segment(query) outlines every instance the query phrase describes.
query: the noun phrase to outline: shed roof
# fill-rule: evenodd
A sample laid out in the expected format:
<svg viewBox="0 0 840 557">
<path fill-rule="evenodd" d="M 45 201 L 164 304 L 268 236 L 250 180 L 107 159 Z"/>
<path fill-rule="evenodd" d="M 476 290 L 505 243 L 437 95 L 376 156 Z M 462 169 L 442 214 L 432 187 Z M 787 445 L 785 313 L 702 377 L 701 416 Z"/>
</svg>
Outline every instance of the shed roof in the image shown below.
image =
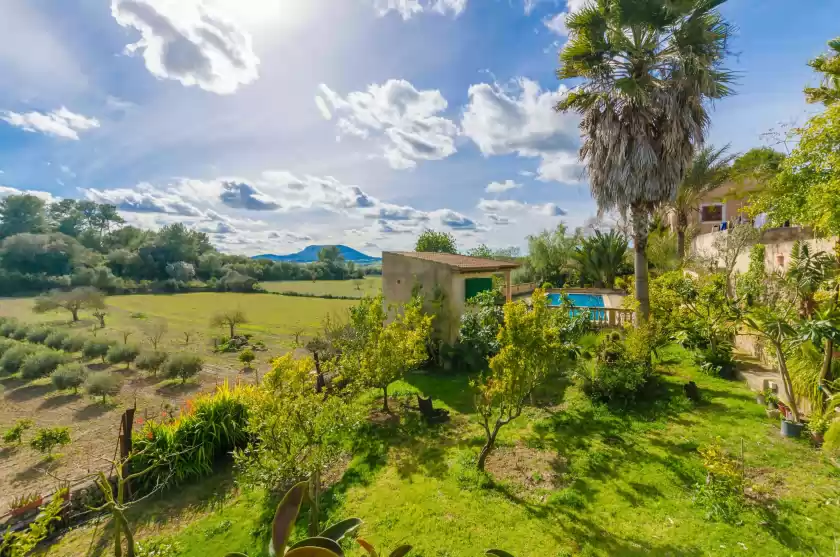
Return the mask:
<svg viewBox="0 0 840 557">
<path fill-rule="evenodd" d="M 473 257 L 455 254 L 428 252 L 385 252 L 407 257 L 428 261 L 444 265 L 456 270 L 463 272 L 488 272 L 513 269 L 520 267 L 519 263 L 482 258 Z"/>
</svg>

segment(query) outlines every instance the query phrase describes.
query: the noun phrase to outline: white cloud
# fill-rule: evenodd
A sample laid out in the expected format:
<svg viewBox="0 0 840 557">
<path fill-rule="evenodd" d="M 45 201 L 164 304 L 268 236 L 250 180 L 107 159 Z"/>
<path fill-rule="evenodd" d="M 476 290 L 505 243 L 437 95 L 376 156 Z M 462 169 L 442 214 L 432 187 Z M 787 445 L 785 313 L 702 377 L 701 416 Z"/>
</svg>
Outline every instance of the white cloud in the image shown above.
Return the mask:
<svg viewBox="0 0 840 557">
<path fill-rule="evenodd" d="M 374 6 L 378 14 L 382 17 L 392 11 L 397 13 L 405 20 L 409 20 L 412 16 L 426 12 L 433 12 L 444 15 L 451 13 L 455 17 L 459 16 L 465 9 L 467 4 L 467 0 L 374 0 Z"/>
<path fill-rule="evenodd" d="M 568 11 L 573 12 L 578 11 L 591 2 L 591 0 L 567 0 Z"/>
<path fill-rule="evenodd" d="M 544 25 L 553 33 L 560 36 L 566 36 L 569 34 L 565 24 L 565 20 L 568 15 L 568 12 L 561 12 L 553 16 L 543 20 Z"/>
<path fill-rule="evenodd" d="M 172 192 L 161 190 L 148 183 L 142 183 L 132 189 L 127 188 L 106 190 L 88 189 L 81 190 L 87 198 L 98 203 L 115 205 L 119 211 L 130 213 L 155 213 L 191 217 L 203 217 L 203 212 L 191 204 L 184 200 L 182 196 Z"/>
<path fill-rule="evenodd" d="M 555 216 L 565 216 L 568 212 L 553 203 L 533 204 L 512 200 L 495 200 L 481 199 L 477 205 L 478 209 L 487 214 L 488 218 L 498 218 L 500 214 L 509 213 L 531 213 L 550 217 Z"/>
<path fill-rule="evenodd" d="M 522 157 L 539 157 L 541 162 L 537 172 L 540 180 L 553 181 L 580 176 L 580 167 L 576 155 L 580 140 L 577 115 L 560 113 L 555 110 L 556 105 L 569 91 L 564 85 L 556 91 L 544 91 L 537 82 L 521 77 L 514 84 L 512 91 L 497 84 L 480 83 L 469 88 L 469 101 L 462 120 L 462 133 L 474 141 L 485 156 L 515 154 Z M 566 181 L 577 183 L 578 179 Z"/>
<path fill-rule="evenodd" d="M 485 191 L 488 193 L 502 193 L 514 189 L 522 188 L 522 184 L 517 183 L 512 180 L 507 180 L 503 182 L 493 182 L 486 186 Z"/>
<path fill-rule="evenodd" d="M 0 185 L 0 199 L 14 195 L 31 195 L 39 198 L 50 204 L 51 203 L 57 200 L 51 193 L 43 191 L 33 190 L 20 190 L 16 188 L 4 186 Z"/>
<path fill-rule="evenodd" d="M 243 182 L 221 181 L 222 191 L 219 196 L 220 201 L 224 204 L 232 208 L 254 211 L 271 211 L 281 208 L 280 203 L 253 186 Z"/>
<path fill-rule="evenodd" d="M 196 86 L 216 94 L 231 94 L 241 86 L 255 81 L 258 77 L 259 58 L 254 53 L 250 34 L 233 22 L 215 11 L 210 3 L 204 0 L 182 0 L 175 2 L 168 0 L 112 0 L 111 13 L 117 23 L 123 27 L 136 29 L 141 35 L 140 41 L 126 46 L 126 53 L 131 54 L 141 51 L 147 68 L 157 78 L 177 80 L 186 86 Z"/>
<path fill-rule="evenodd" d="M 91 129 L 100 127 L 99 121 L 93 118 L 89 118 L 72 112 L 65 107 L 46 113 L 34 111 L 26 113 L 19 113 L 8 111 L 0 113 L 0 118 L 11 125 L 32 133 L 40 133 L 73 140 L 79 140 L 78 132 L 86 131 Z"/>
<path fill-rule="evenodd" d="M 339 134 L 377 141 L 384 157 L 393 169 L 413 169 L 419 160 L 441 160 L 457 152 L 454 139 L 457 134 L 457 127 L 452 121 L 439 115 L 447 109 L 447 102 L 439 90 L 418 91 L 412 84 L 404 80 L 391 79 L 382 85 L 370 85 L 366 91 L 351 92 L 346 97 L 342 97 L 325 85 L 320 85 L 320 93 L 315 100 L 322 115 L 327 119 L 336 118 Z"/>
<path fill-rule="evenodd" d="M 498 226 L 505 226 L 514 222 L 516 222 L 508 217 L 502 215 L 498 215 L 493 213 L 489 213 L 485 215 L 492 223 Z"/>
<path fill-rule="evenodd" d="M 434 211 L 429 215 L 438 221 L 443 226 L 451 229 L 460 231 L 469 230 L 475 230 L 479 229 L 479 225 L 472 219 L 458 212 L 448 209 L 441 209 L 443 210 Z"/>
</svg>

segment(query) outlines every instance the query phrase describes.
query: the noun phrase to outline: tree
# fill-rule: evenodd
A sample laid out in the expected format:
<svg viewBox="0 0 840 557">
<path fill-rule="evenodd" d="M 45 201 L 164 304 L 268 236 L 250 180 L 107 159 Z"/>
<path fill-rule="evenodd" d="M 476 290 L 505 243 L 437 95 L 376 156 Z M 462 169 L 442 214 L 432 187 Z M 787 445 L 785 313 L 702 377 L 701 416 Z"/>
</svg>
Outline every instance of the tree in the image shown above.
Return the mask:
<svg viewBox="0 0 840 557">
<path fill-rule="evenodd" d="M 799 303 L 799 317 L 805 319 L 812 318 L 817 308 L 817 304 L 815 298 L 820 289 L 833 277 L 837 270 L 836 260 L 821 250 L 813 253 L 809 245 L 798 240 L 792 246 L 789 265 L 785 276 L 796 293 Z"/>
<path fill-rule="evenodd" d="M 761 236 L 761 231 L 748 224 L 743 224 L 734 227 L 726 232 L 715 237 L 713 241 L 713 247 L 719 263 L 722 263 L 723 271 L 726 282 L 726 292 L 731 299 L 734 295 L 733 273 L 739 257 L 746 249 L 758 242 Z"/>
<path fill-rule="evenodd" d="M 551 315 L 547 296 L 543 290 L 537 289 L 532 296 L 532 310 L 522 301 L 507 303 L 504 308 L 504 324 L 498 335 L 500 347 L 499 352 L 489 360 L 489 371 L 471 383 L 476 391 L 476 406 L 485 434 L 485 442 L 478 459 L 478 470 L 484 470 L 487 457 L 494 447 L 500 429 L 520 415 L 526 399 L 537 385 L 546 377 L 562 346 L 560 334 Z"/>
<path fill-rule="evenodd" d="M 154 376 L 156 376 L 158 372 L 167 360 L 168 356 L 167 352 L 153 351 L 140 352 L 135 362 L 136 367 L 141 370 L 148 371 Z"/>
<path fill-rule="evenodd" d="M 0 239 L 22 233 L 39 234 L 47 231 L 47 227 L 45 211 L 45 202 L 38 197 L 31 195 L 11 195 L 0 200 Z"/>
<path fill-rule="evenodd" d="M 196 274 L 195 267 L 190 263 L 182 261 L 166 264 L 166 272 L 169 277 L 180 282 L 188 282 L 194 278 Z"/>
<path fill-rule="evenodd" d="M 810 61 L 808 65 L 817 72 L 822 74 L 822 80 L 821 85 L 815 88 L 807 87 L 805 90 L 806 98 L 809 103 L 815 103 L 820 102 L 827 106 L 840 101 L 840 36 L 828 42 L 830 53 L 821 55 Z"/>
<path fill-rule="evenodd" d="M 0 258 L 5 269 L 34 274 L 42 273 L 53 276 L 66 275 L 73 273 L 75 267 L 89 256 L 89 252 L 74 239 L 62 234 L 40 234 L 22 233 L 5 238 L 0 245 Z"/>
<path fill-rule="evenodd" d="M 369 387 L 383 389 L 383 411 L 389 414 L 388 397 L 388 386 L 425 362 L 428 357 L 426 346 L 431 334 L 432 316 L 425 314 L 422 310 L 422 298 L 417 296 L 404 306 L 392 308 L 395 318 L 386 324 L 388 315 L 385 309 L 382 294 L 372 298 L 368 297 L 351 309 L 350 324 L 353 330 L 354 338 L 345 356 L 352 364 L 363 384 Z"/>
<path fill-rule="evenodd" d="M 242 464 L 246 479 L 253 483 L 272 489 L 284 484 L 291 478 L 310 477 L 311 495 L 310 535 L 319 532 L 320 474 L 340 455 L 346 434 L 358 426 L 362 418 L 363 407 L 355 403 L 352 392 L 324 394 L 316 392 L 312 374 L 313 362 L 310 358 L 296 359 L 290 353 L 276 359 L 273 363 L 272 371 L 267 374 L 255 397 L 248 422 L 249 438 L 253 440 L 247 449 L 235 453 L 236 461 Z"/>
<path fill-rule="evenodd" d="M 139 348 L 136 346 L 125 344 L 116 344 L 118 345 L 111 346 L 107 354 L 108 363 L 114 364 L 125 363 L 125 369 L 128 370 L 132 362 L 134 362 L 140 352 Z"/>
<path fill-rule="evenodd" d="M 577 235 L 567 235 L 567 227 L 561 223 L 553 230 L 544 230 L 537 235 L 528 236 L 528 256 L 527 265 L 537 281 L 541 283 L 547 281 L 560 286 L 567 282 L 574 258 L 575 249 L 581 238 Z"/>
<path fill-rule="evenodd" d="M 93 358 L 101 357 L 103 362 L 104 363 L 109 350 L 111 347 L 111 343 L 106 341 L 101 341 L 93 339 L 85 341 L 81 349 L 83 357 L 88 360 L 95 359 Z"/>
<path fill-rule="evenodd" d="M 610 230 L 606 235 L 597 229 L 594 235 L 583 239 L 582 244 L 574 249 L 573 259 L 579 264 L 582 276 L 592 280 L 597 288 L 613 288 L 617 274 L 623 263 L 628 247 L 628 242 L 626 237 L 614 230 Z"/>
<path fill-rule="evenodd" d="M 218 327 L 228 327 L 230 339 L 235 336 L 235 327 L 241 324 L 248 323 L 247 317 L 243 311 L 230 309 L 218 312 L 211 318 L 211 326 Z"/>
<path fill-rule="evenodd" d="M 716 9 L 723 0 L 620 2 L 612 0 L 594 0 L 565 19 L 570 38 L 560 54 L 559 78 L 585 80 L 556 105 L 559 111 L 574 110 L 582 115 L 581 128 L 583 139 L 580 156 L 587 166 L 592 193 L 601 211 L 617 210 L 630 213 L 635 256 L 636 290 L 641 321 L 647 320 L 650 309 L 646 252 L 649 215 L 652 209 L 673 197 L 690 166 L 695 147 L 702 144 L 709 121 L 706 101 L 728 96 L 731 74 L 721 68 L 731 29 Z"/>
<path fill-rule="evenodd" d="M 103 330 L 106 326 L 105 321 L 106 315 L 107 317 L 107 312 L 102 309 L 97 309 L 91 313 L 99 321 L 99 325 Z"/>
<path fill-rule="evenodd" d="M 689 216 L 697 213 L 701 199 L 708 193 L 723 184 L 728 178 L 729 164 L 734 160 L 734 155 L 728 154 L 729 144 L 719 149 L 709 146 L 705 146 L 696 153 L 686 174 L 677 189 L 676 196 L 671 200 L 667 202 L 669 207 L 676 217 L 677 249 L 680 259 L 686 258 L 686 234 L 689 222 Z"/>
<path fill-rule="evenodd" d="M 105 297 L 100 291 L 92 287 L 80 287 L 67 291 L 54 290 L 47 294 L 42 295 L 36 298 L 33 310 L 37 313 L 42 313 L 59 309 L 63 309 L 70 312 L 74 322 L 79 321 L 78 312 L 82 309 L 103 309 L 105 306 Z"/>
<path fill-rule="evenodd" d="M 168 322 L 162 319 L 152 322 L 148 327 L 144 328 L 144 333 L 148 341 L 152 346 L 156 352 L 160 343 L 163 339 L 168 331 Z"/>
<path fill-rule="evenodd" d="M 39 429 L 30 442 L 30 446 L 34 449 L 42 453 L 46 453 L 48 459 L 53 459 L 52 451 L 58 446 L 68 445 L 71 441 L 69 430 L 67 427 L 56 427 L 54 428 L 47 428 Z"/>
<path fill-rule="evenodd" d="M 188 379 L 198 374 L 201 370 L 203 366 L 203 361 L 201 357 L 196 354 L 188 353 L 176 353 L 166 363 L 164 367 L 164 371 L 167 376 L 180 378 L 183 384 Z"/>
<path fill-rule="evenodd" d="M 119 391 L 121 386 L 119 378 L 115 375 L 107 371 L 101 371 L 89 375 L 84 385 L 85 390 L 89 395 L 97 397 L 101 395 L 103 405 L 109 395 L 116 395 Z"/>
<path fill-rule="evenodd" d="M 415 247 L 415 251 L 420 252 L 431 252 L 457 254 L 457 249 L 455 239 L 450 233 L 440 232 L 432 230 L 424 230 L 418 238 Z"/>
<path fill-rule="evenodd" d="M 320 249 L 318 253 L 318 261 L 331 264 L 337 264 L 344 261 L 344 259 L 338 247 L 334 245 L 332 246 L 325 246 Z"/>
<path fill-rule="evenodd" d="M 251 363 L 256 359 L 254 352 L 250 349 L 246 349 L 240 353 L 238 358 L 240 362 L 244 365 L 246 370 L 251 370 Z"/>
<path fill-rule="evenodd" d="M 78 388 L 83 385 L 87 377 L 88 372 L 86 367 L 78 363 L 68 363 L 59 366 L 51 375 L 51 381 L 57 390 L 72 389 L 74 394 L 78 393 Z"/>
</svg>

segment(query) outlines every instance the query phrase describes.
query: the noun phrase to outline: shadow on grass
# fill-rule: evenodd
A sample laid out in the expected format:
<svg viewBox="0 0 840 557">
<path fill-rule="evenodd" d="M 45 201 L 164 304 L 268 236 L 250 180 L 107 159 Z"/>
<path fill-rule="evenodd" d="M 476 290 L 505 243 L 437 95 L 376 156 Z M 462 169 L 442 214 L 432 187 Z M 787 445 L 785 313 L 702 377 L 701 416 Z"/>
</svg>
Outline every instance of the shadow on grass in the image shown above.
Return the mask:
<svg viewBox="0 0 840 557">
<path fill-rule="evenodd" d="M 19 387 L 11 391 L 6 393 L 5 397 L 10 400 L 17 402 L 22 402 L 43 396 L 53 390 L 53 386 L 50 384 L 44 384 L 42 385 L 28 385 Z"/>
<path fill-rule="evenodd" d="M 433 401 L 441 401 L 450 409 L 463 414 L 473 412 L 475 408 L 473 391 L 469 384 L 470 376 L 463 373 L 446 372 L 438 370 L 430 370 L 429 372 L 409 374 L 405 377 L 405 381 L 419 390 L 426 397 L 432 396 Z"/>
<path fill-rule="evenodd" d="M 38 410 L 45 410 L 58 408 L 79 399 L 83 396 L 78 393 L 66 393 L 45 398 L 39 406 Z"/>
<path fill-rule="evenodd" d="M 43 475 L 48 471 L 54 470 L 59 464 L 59 456 L 55 456 L 52 458 L 44 458 L 32 464 L 28 467 L 17 472 L 12 479 L 17 482 L 24 482 L 36 479 Z"/>
<path fill-rule="evenodd" d="M 74 414 L 74 421 L 84 421 L 97 418 L 103 415 L 117 407 L 116 403 L 108 401 L 103 402 L 102 399 L 89 404 L 86 406 L 78 410 Z"/>
<path fill-rule="evenodd" d="M 164 382 L 156 388 L 156 394 L 163 396 L 176 396 L 191 393 L 201 388 L 200 384 L 196 382 L 190 382 L 190 381 L 183 383 L 179 380 L 169 380 Z"/>
</svg>

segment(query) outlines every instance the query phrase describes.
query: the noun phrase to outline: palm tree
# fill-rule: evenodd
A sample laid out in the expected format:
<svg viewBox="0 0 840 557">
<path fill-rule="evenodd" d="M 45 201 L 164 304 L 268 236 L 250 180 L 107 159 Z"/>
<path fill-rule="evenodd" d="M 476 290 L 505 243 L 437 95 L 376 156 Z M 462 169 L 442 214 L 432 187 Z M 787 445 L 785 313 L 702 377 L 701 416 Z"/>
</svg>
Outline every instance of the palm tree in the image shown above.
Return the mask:
<svg viewBox="0 0 840 557">
<path fill-rule="evenodd" d="M 729 144 L 719 149 L 709 146 L 704 147 L 697 152 L 684 178 L 677 188 L 676 196 L 668 204 L 668 208 L 674 213 L 677 223 L 676 229 L 677 235 L 677 252 L 681 259 L 685 257 L 686 248 L 685 244 L 689 215 L 698 210 L 700 201 L 702 197 L 722 184 L 727 178 L 730 163 L 735 159 L 734 155 L 727 154 Z"/>
<path fill-rule="evenodd" d="M 649 214 L 658 205 L 673 198 L 690 165 L 696 148 L 702 145 L 709 120 L 706 104 L 709 99 L 718 99 L 730 94 L 731 74 L 721 68 L 731 28 L 716 9 L 725 0 L 591 0 L 587 6 L 569 16 L 566 21 L 569 39 L 560 55 L 559 78 L 585 80 L 556 105 L 559 111 L 573 110 L 583 115 L 580 127 L 583 137 L 580 157 L 587 165 L 592 193 L 601 211 L 618 210 L 625 213 L 629 210 L 633 229 L 636 287 L 640 317 L 645 321 L 649 314 L 649 300 L 646 250 Z"/>
<path fill-rule="evenodd" d="M 823 74 L 821 86 L 814 88 L 805 88 L 806 99 L 810 103 L 815 103 L 820 102 L 827 106 L 835 102 L 840 101 L 840 37 L 830 40 L 828 44 L 832 52 L 828 54 L 823 54 L 810 61 L 809 65 L 816 71 Z"/>
<path fill-rule="evenodd" d="M 617 273 L 623 262 L 628 248 L 628 242 L 625 236 L 614 230 L 610 230 L 606 235 L 599 230 L 595 230 L 595 235 L 584 239 L 581 245 L 576 248 L 572 257 L 579 265 L 582 276 L 593 280 L 596 287 L 614 288 Z"/>
<path fill-rule="evenodd" d="M 817 306 L 815 296 L 822 286 L 831 279 L 836 271 L 836 263 L 834 258 L 822 251 L 812 252 L 808 243 L 796 240 L 792 246 L 790 258 L 790 264 L 787 271 L 787 278 L 797 296 L 799 303 L 799 316 L 804 319 L 812 318 Z"/>
</svg>

